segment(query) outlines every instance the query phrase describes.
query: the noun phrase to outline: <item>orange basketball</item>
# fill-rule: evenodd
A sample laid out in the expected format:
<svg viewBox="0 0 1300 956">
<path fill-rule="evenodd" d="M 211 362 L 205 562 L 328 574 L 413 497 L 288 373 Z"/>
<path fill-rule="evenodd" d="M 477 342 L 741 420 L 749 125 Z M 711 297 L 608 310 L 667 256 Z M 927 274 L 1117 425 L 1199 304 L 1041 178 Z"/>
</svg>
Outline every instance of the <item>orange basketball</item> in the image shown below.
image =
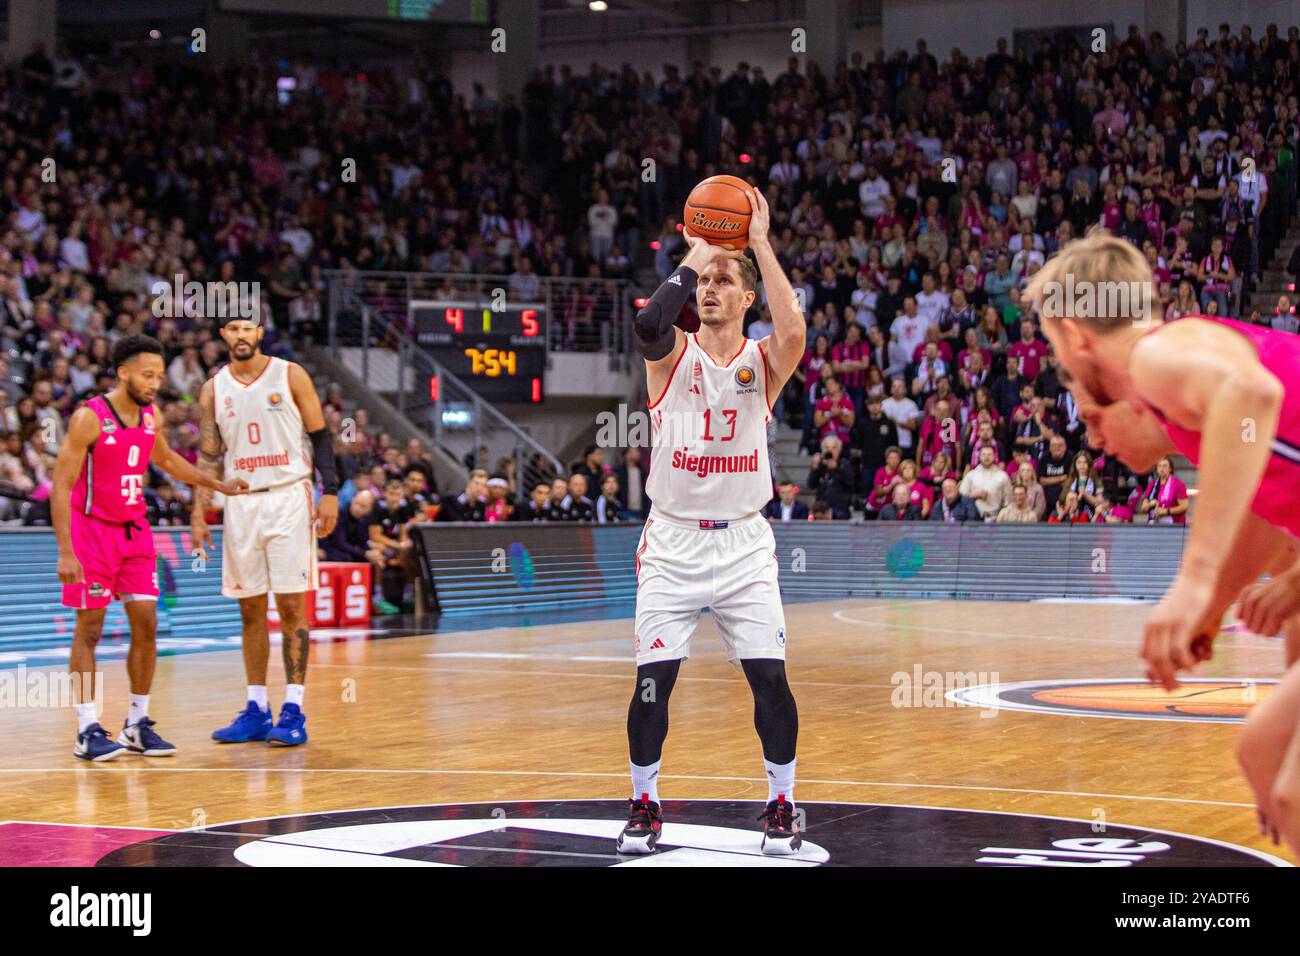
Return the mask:
<svg viewBox="0 0 1300 956">
<path fill-rule="evenodd" d="M 697 184 L 688 197 L 684 209 L 683 224 L 692 234 L 700 237 L 712 244 L 739 251 L 747 247 L 751 210 L 746 193 L 754 188 L 742 179 L 728 175 L 711 176 Z"/>
</svg>

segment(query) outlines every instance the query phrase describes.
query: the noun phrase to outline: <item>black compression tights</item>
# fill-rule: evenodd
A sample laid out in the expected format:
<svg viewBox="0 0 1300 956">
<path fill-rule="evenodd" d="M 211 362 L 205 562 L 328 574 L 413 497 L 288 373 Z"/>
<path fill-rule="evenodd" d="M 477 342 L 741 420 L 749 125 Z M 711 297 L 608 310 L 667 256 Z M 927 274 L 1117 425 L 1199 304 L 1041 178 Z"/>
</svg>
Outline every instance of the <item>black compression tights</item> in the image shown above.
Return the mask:
<svg viewBox="0 0 1300 956">
<path fill-rule="evenodd" d="M 754 723 L 762 744 L 764 756 L 771 763 L 786 764 L 794 759 L 798 729 L 797 707 L 786 676 L 783 660 L 755 659 L 740 662 L 755 700 Z M 638 766 L 647 766 L 660 760 L 669 725 L 668 714 L 669 699 L 681 665 L 681 659 L 647 664 L 638 667 L 636 687 L 629 706 L 627 725 L 631 761 Z"/>
<path fill-rule="evenodd" d="M 637 669 L 637 682 L 629 707 L 627 724 L 631 762 L 639 766 L 646 766 L 661 760 L 663 744 L 668 732 L 668 702 L 681 665 L 681 659 L 642 664 Z"/>
<path fill-rule="evenodd" d="M 787 679 L 784 661 L 772 659 L 753 659 L 740 661 L 754 696 L 754 724 L 761 741 L 765 759 L 774 764 L 786 764 L 795 759 L 798 724 L 797 707 Z"/>
</svg>

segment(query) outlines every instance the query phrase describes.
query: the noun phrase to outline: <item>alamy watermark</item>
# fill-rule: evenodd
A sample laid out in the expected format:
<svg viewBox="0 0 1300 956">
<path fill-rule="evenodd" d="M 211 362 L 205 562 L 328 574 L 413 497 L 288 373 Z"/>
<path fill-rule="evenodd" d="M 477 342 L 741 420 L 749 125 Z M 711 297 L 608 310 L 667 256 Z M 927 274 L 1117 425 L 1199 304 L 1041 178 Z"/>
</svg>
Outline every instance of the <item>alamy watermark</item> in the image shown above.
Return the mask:
<svg viewBox="0 0 1300 956">
<path fill-rule="evenodd" d="M 967 706 L 950 697 L 951 692 L 1000 683 L 999 672 L 960 672 L 925 670 L 922 664 L 916 663 L 911 671 L 898 671 L 891 676 L 890 682 L 894 689 L 891 695 L 891 705 L 896 708 L 938 708 Z M 981 717 L 996 716 L 998 709 L 996 705 L 981 707 Z"/>
<path fill-rule="evenodd" d="M 176 274 L 171 283 L 160 280 L 152 285 L 150 291 L 153 296 L 152 311 L 156 318 L 174 318 L 178 317 L 258 320 L 262 317 L 261 282 L 212 282 L 184 281 L 184 275 Z"/>
<path fill-rule="evenodd" d="M 1081 319 L 1106 318 L 1122 316 L 1132 317 L 1134 326 L 1143 327 L 1149 324 L 1157 311 L 1159 295 L 1153 284 L 1147 281 L 1078 281 L 1072 273 L 1066 273 L 1064 282 L 1052 281 L 1044 283 L 1042 291 L 1042 310 L 1047 314 L 1060 317 L 1065 316 Z"/>
<path fill-rule="evenodd" d="M 0 670 L 0 709 L 34 709 L 71 708 L 83 701 L 96 703 L 96 713 L 102 713 L 102 690 L 105 682 L 102 672 L 72 673 L 60 670 L 53 671 L 44 669 L 28 670 L 24 664 L 14 669 Z"/>
</svg>

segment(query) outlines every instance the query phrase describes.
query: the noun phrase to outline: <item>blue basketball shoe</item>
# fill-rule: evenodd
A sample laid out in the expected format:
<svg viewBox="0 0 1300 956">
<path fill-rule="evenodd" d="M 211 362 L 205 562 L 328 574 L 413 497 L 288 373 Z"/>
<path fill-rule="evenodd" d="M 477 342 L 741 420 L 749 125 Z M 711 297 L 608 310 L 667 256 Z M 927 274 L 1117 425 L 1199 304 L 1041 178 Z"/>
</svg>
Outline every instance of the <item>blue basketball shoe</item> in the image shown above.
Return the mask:
<svg viewBox="0 0 1300 956">
<path fill-rule="evenodd" d="M 100 724 L 97 722 L 90 725 L 77 735 L 74 755 L 81 759 L 94 762 L 101 762 L 113 759 L 126 752 L 126 748 L 114 742 Z"/>
<path fill-rule="evenodd" d="M 285 703 L 282 707 L 277 724 L 264 736 L 269 745 L 294 746 L 305 744 L 308 738 L 305 728 L 306 719 L 299 706 L 291 703 Z"/>
<path fill-rule="evenodd" d="M 238 714 L 231 724 L 213 732 L 212 739 L 224 743 L 234 743 L 266 740 L 272 725 L 270 709 L 262 710 L 255 701 L 250 700 L 244 710 Z"/>
<path fill-rule="evenodd" d="M 150 757 L 170 756 L 175 754 L 176 747 L 162 738 L 153 729 L 156 722 L 146 716 L 135 724 L 125 724 L 117 742 L 131 751 Z"/>
</svg>

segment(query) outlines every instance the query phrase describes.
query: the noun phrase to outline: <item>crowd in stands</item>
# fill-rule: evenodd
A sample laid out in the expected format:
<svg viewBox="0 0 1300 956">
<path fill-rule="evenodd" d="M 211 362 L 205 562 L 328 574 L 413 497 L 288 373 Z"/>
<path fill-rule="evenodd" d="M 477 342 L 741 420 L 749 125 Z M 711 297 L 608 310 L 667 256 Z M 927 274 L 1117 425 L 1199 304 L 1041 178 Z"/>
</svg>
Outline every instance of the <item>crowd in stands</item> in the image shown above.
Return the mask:
<svg viewBox="0 0 1300 956">
<path fill-rule="evenodd" d="M 677 210 L 692 185 L 715 172 L 743 175 L 769 196 L 775 248 L 808 306 L 808 352 L 777 411 L 803 430 L 818 518 L 977 516 L 997 520 L 1186 520 L 1176 476 L 1136 476 L 1090 453 L 1076 407 L 1018 292 L 1059 245 L 1099 224 L 1141 247 L 1152 264 L 1167 316 L 1218 312 L 1297 331 L 1293 306 L 1251 307 L 1251 291 L 1294 215 L 1300 30 L 1232 33 L 1226 25 L 1185 45 L 1131 29 L 1095 54 L 1066 37 L 973 58 L 956 49 L 942 65 L 921 40 L 913 53 L 855 54 L 831 76 L 792 57 L 786 71 L 665 64 L 662 72 L 542 67 L 517 101 L 458 90 L 432 65 L 375 70 L 261 59 L 237 70 L 143 54 L 96 58 L 40 49 L 0 71 L 0 521 L 46 521 L 52 459 L 72 409 L 113 384 L 106 356 L 117 337 L 145 331 L 165 343 L 169 386 L 161 399 L 170 442 L 185 455 L 196 454 L 197 388 L 226 361 L 211 317 L 158 314 L 155 285 L 183 280 L 261 283 L 266 351 L 290 358 L 303 335 L 319 340 L 330 268 L 509 276 L 510 297 L 534 298 L 540 277 L 572 277 L 552 324 L 555 347 L 592 347 L 613 279 L 631 276 L 648 242 L 663 277 L 683 251 Z M 529 488 L 480 460 L 463 493 L 439 497 L 425 450 L 399 447 L 339 399 L 329 406 L 344 478 L 379 521 L 364 515 L 367 554 L 402 550 L 403 508 L 419 518 L 605 520 L 644 513 L 643 463 L 580 468 Z M 149 502 L 160 522 L 183 522 L 188 494 L 155 475 Z M 765 335 L 771 323 L 761 304 L 748 318 L 748 335 Z M 277 88 L 286 69 L 297 77 L 297 93 Z M 402 483 L 403 505 L 388 507 L 393 480 Z M 771 506 L 783 517 L 791 507 L 778 493 Z"/>
<path fill-rule="evenodd" d="M 812 456 L 806 484 L 817 498 L 810 517 L 900 520 L 1184 523 L 1187 493 L 1168 461 L 1142 477 L 1090 450 L 1084 425 L 1035 318 L 1019 297 L 1028 280 L 1066 241 L 1102 227 L 1142 249 L 1155 274 L 1155 299 L 1170 320 L 1189 314 L 1222 315 L 1295 333 L 1299 324 L 1289 299 L 1251 308 L 1251 294 L 1295 213 L 1298 81 L 1300 77 L 1300 28 L 1233 35 L 1227 25 L 1189 45 L 1130 30 L 1098 55 L 1064 37 L 1010 54 L 1003 40 L 994 54 L 971 61 L 957 49 L 942 66 L 920 40 L 913 55 L 854 57 L 831 78 L 791 60 L 789 71 L 771 79 L 743 64 L 713 89 L 711 101 L 727 123 L 704 171 L 740 174 L 764 190 L 772 207 L 774 246 L 809 314 L 807 354 L 775 412 L 802 430 L 804 450 Z M 658 272 L 666 276 L 682 243 L 671 215 L 659 239 Z M 746 334 L 759 339 L 773 330 L 762 306 L 752 310 Z M 677 89 L 688 103 L 705 87 L 700 69 Z M 1300 250 L 1286 267 L 1293 277 L 1300 268 Z"/>
</svg>

